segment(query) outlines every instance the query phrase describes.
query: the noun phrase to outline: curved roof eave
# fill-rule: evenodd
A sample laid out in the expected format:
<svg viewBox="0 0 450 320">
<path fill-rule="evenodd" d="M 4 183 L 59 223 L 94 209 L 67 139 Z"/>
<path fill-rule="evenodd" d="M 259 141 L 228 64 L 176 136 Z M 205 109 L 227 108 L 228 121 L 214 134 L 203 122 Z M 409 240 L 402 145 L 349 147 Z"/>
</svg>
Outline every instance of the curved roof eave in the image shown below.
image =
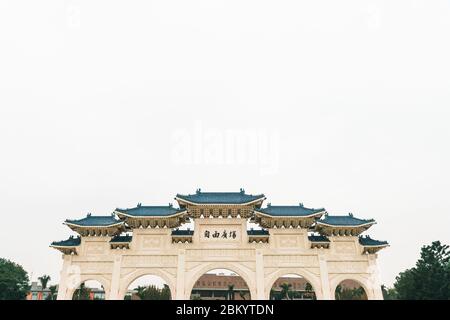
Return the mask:
<svg viewBox="0 0 450 320">
<path fill-rule="evenodd" d="M 288 216 L 272 215 L 256 210 L 253 211 L 256 213 L 262 215 L 266 217 L 275 218 L 308 218 L 313 217 L 318 215 L 322 215 L 326 213 L 326 210 L 324 209 L 321 211 L 320 211 L 307 215 L 294 215 Z"/>
<path fill-rule="evenodd" d="M 176 196 L 175 199 L 175 200 L 183 202 L 190 204 L 197 205 L 232 205 L 236 206 L 247 205 L 257 202 L 265 200 L 266 198 L 265 196 L 261 196 L 261 197 L 248 202 L 238 203 L 217 203 L 197 202 L 193 202 Z"/>
<path fill-rule="evenodd" d="M 117 211 L 117 209 L 113 212 L 119 216 L 125 216 L 131 218 L 168 218 L 175 217 L 181 215 L 185 213 L 187 214 L 187 210 L 182 210 L 170 215 L 136 215 L 128 214 L 123 212 Z"/>
<path fill-rule="evenodd" d="M 65 221 L 64 224 L 70 227 L 71 226 L 82 228 L 107 228 L 116 226 L 120 225 L 124 225 L 124 223 L 123 221 L 119 221 L 116 223 L 108 225 L 80 225 L 73 222 L 71 222 Z"/>
<path fill-rule="evenodd" d="M 340 227 L 349 228 L 347 227 L 354 228 L 368 226 L 370 226 L 376 224 L 376 221 L 372 221 L 361 224 L 355 225 L 342 225 L 328 224 L 320 221 L 316 221 L 317 226 L 318 225 L 321 225 L 331 227 L 337 228 L 335 227 Z"/>
</svg>

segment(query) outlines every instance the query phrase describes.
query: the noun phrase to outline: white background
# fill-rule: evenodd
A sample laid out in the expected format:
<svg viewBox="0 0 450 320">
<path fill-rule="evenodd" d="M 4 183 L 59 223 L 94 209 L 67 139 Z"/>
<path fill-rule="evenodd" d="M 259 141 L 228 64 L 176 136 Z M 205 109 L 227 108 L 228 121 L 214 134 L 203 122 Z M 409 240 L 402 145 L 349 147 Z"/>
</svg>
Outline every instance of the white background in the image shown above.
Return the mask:
<svg viewBox="0 0 450 320">
<path fill-rule="evenodd" d="M 379 260 L 382 282 L 390 285 L 400 271 L 413 266 L 421 246 L 438 239 L 450 244 L 449 160 L 450 72 L 450 2 L 442 0 L 426 1 L 348 1 L 257 1 L 239 0 L 145 1 L 79 0 L 30 1 L 0 1 L 0 196 L 1 214 L 0 255 L 20 263 L 36 278 L 46 272 L 57 282 L 62 263 L 59 252 L 48 247 L 52 241 L 66 239 L 71 231 L 61 223 L 67 218 L 81 218 L 87 213 L 108 215 L 117 207 L 131 207 L 137 204 L 168 204 L 177 193 L 193 193 L 199 186 L 205 191 L 238 191 L 242 186 L 249 193 L 265 193 L 272 204 L 295 204 L 301 202 L 310 207 L 325 207 L 331 215 L 352 213 L 358 217 L 376 219 L 379 223 L 368 231 L 372 238 L 390 241 L 391 247 L 381 252 Z M 258 136 L 258 147 L 249 150 L 243 129 Z M 234 144 L 226 148 L 224 142 L 229 133 L 237 135 L 244 148 Z"/>
</svg>

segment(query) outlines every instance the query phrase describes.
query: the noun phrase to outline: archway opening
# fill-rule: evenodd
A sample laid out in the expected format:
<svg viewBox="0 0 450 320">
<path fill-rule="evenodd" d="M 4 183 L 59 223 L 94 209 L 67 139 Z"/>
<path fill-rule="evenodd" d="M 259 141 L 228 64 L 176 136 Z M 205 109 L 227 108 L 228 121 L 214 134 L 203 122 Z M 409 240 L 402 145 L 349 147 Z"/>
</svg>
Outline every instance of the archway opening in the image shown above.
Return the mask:
<svg viewBox="0 0 450 320">
<path fill-rule="evenodd" d="M 309 281 L 303 277 L 299 275 L 295 274 L 287 274 L 278 278 L 274 283 L 271 288 L 270 293 L 270 300 L 316 300 L 316 295 L 313 287 Z"/>
<path fill-rule="evenodd" d="M 230 270 L 226 269 L 213 269 L 204 274 L 195 282 L 190 295 L 190 300 L 250 300 L 251 296 L 249 288 L 245 280 L 241 276 Z"/>
<path fill-rule="evenodd" d="M 74 292 L 72 298 L 72 300 L 105 300 L 105 290 L 103 286 L 99 281 L 93 280 L 87 280 L 83 282 L 82 282 Z"/>
<path fill-rule="evenodd" d="M 364 289 L 359 282 L 353 280 L 347 279 L 349 280 L 344 280 L 340 282 L 337 286 L 335 290 L 335 299 L 338 300 L 368 300 L 367 294 Z"/>
<path fill-rule="evenodd" d="M 171 300 L 171 292 L 170 288 L 166 282 L 160 277 L 155 275 L 144 275 L 134 280 L 128 287 L 123 300 Z"/>
</svg>

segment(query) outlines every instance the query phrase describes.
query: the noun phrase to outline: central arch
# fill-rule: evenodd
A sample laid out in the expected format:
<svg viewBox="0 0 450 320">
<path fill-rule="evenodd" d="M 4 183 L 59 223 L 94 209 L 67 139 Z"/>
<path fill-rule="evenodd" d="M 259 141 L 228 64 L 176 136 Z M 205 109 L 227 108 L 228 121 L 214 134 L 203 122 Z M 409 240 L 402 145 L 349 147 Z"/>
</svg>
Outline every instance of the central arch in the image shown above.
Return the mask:
<svg viewBox="0 0 450 320">
<path fill-rule="evenodd" d="M 244 266 L 238 263 L 228 262 L 212 262 L 203 265 L 190 276 L 186 284 L 185 291 L 184 299 L 189 300 L 193 288 L 198 279 L 204 274 L 210 271 L 217 269 L 225 269 L 233 272 L 240 276 L 246 283 L 249 289 L 250 293 L 250 299 L 256 299 L 257 295 L 256 290 L 255 273 Z"/>
</svg>

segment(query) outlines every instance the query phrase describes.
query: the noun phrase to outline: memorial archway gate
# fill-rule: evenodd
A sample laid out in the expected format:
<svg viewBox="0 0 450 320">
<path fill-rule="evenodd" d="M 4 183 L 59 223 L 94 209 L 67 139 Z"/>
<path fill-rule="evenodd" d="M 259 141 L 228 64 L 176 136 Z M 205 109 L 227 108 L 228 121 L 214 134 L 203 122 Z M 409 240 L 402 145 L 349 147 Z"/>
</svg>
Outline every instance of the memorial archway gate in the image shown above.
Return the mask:
<svg viewBox="0 0 450 320">
<path fill-rule="evenodd" d="M 331 216 L 323 209 L 306 208 L 302 204 L 295 206 L 273 206 L 269 204 L 262 208 L 265 195 L 250 195 L 243 192 L 202 192 L 198 190 L 194 195 L 176 195 L 179 206 L 138 206 L 128 209 L 116 209 L 111 216 L 88 216 L 78 220 L 66 220 L 65 224 L 81 236 L 62 241 L 53 242 L 51 246 L 63 252 L 63 264 L 57 299 L 70 299 L 74 289 L 84 279 L 97 280 L 103 284 L 106 299 L 123 299 L 129 285 L 138 277 L 149 274 L 162 278 L 170 288 L 172 299 L 189 299 L 192 288 L 201 275 L 213 269 L 228 269 L 242 277 L 247 284 L 252 299 L 269 299 L 272 286 L 278 277 L 288 274 L 296 274 L 306 279 L 314 289 L 317 299 L 334 299 L 336 286 L 345 279 L 357 281 L 364 288 L 368 299 L 383 299 L 376 265 L 377 251 L 389 244 L 359 235 L 373 225 L 375 221 L 355 218 L 351 215 Z M 178 229 L 192 220 L 194 229 Z M 248 227 L 250 223 L 259 227 L 252 229 Z"/>
</svg>

